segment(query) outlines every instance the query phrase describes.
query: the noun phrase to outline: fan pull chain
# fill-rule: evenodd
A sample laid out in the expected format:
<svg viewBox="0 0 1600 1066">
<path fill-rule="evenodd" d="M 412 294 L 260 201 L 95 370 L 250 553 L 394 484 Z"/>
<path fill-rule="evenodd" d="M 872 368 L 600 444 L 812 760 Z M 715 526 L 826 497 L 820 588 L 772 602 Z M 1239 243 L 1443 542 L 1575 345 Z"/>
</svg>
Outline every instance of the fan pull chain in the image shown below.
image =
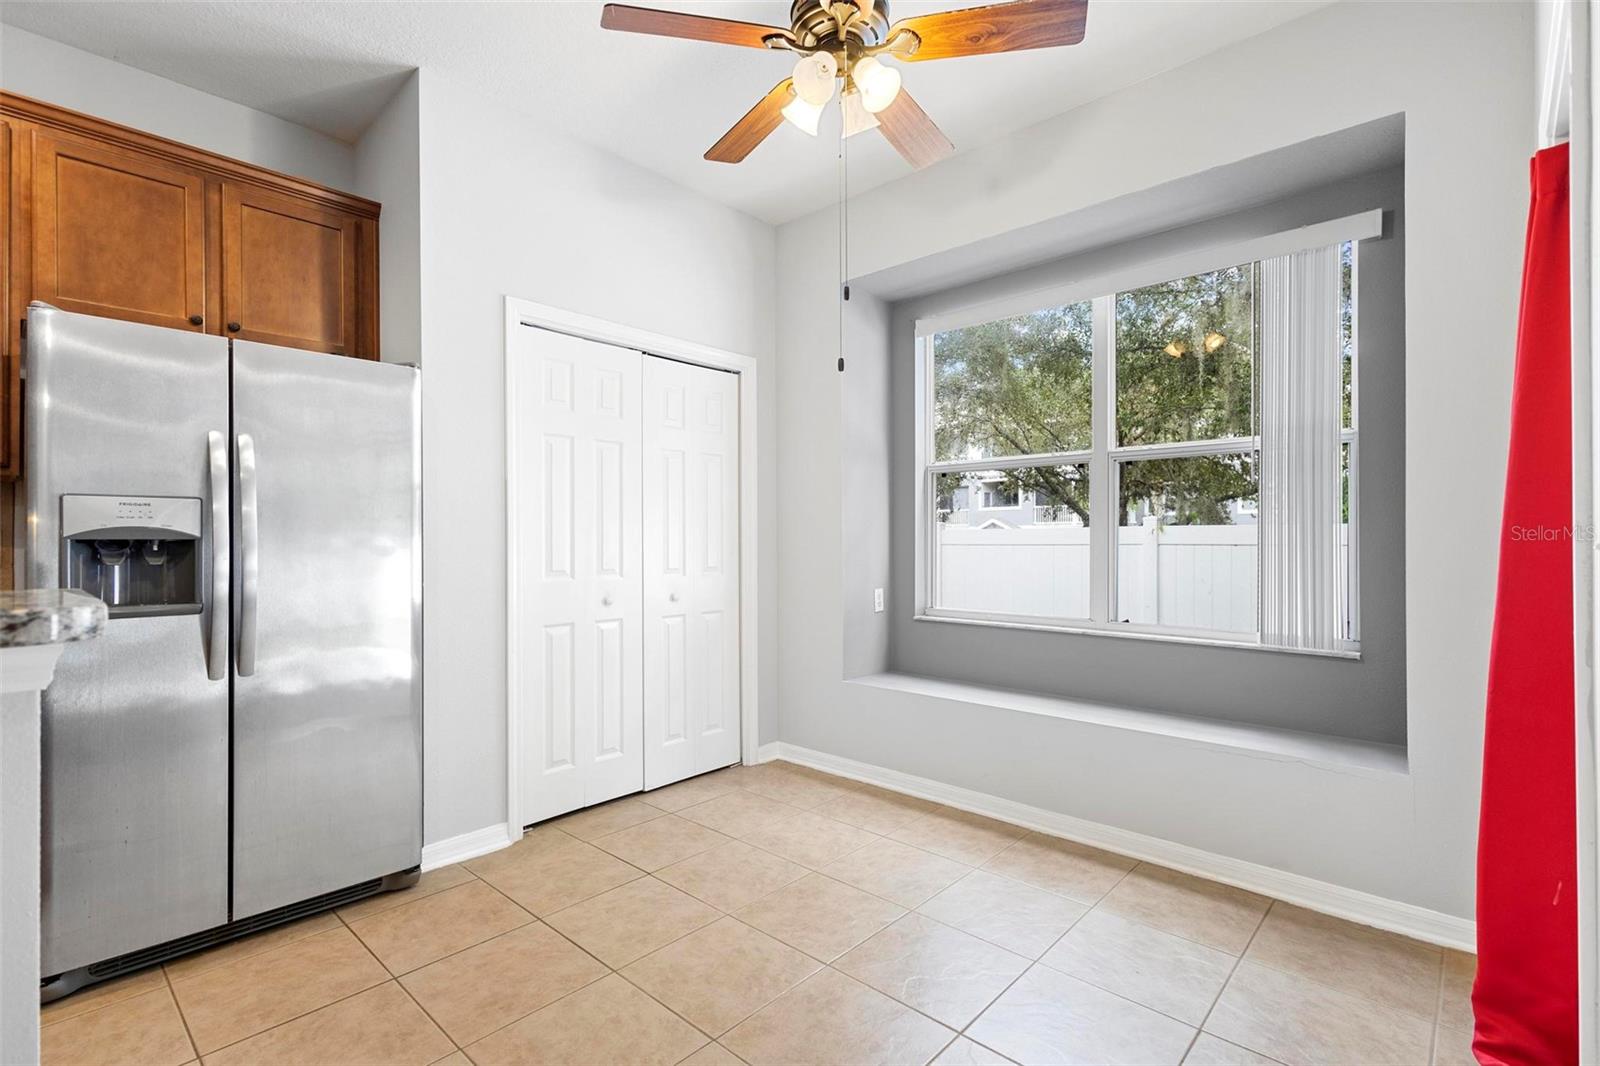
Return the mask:
<svg viewBox="0 0 1600 1066">
<path fill-rule="evenodd" d="M 843 97 L 841 94 L 841 126 L 839 144 L 839 273 L 841 292 L 839 307 L 839 352 L 837 368 L 841 374 L 845 368 L 845 304 L 850 300 L 850 288 L 848 280 L 848 139 L 845 134 Z"/>
</svg>

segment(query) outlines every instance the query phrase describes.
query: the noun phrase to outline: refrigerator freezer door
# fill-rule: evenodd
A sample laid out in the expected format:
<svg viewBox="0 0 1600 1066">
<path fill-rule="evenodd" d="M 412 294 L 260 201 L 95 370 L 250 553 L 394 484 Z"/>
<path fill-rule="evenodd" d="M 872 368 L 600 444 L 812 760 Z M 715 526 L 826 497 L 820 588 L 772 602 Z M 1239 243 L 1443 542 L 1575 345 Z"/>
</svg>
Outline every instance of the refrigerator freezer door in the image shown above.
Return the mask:
<svg viewBox="0 0 1600 1066">
<path fill-rule="evenodd" d="M 61 507 L 64 494 L 116 496 L 136 512 L 151 497 L 200 501 L 199 612 L 114 618 L 97 640 L 66 646 L 43 702 L 43 976 L 50 976 L 225 923 L 228 919 L 228 771 L 229 683 L 227 677 L 228 349 L 222 338 L 63 312 L 37 304 L 29 310 L 26 358 L 27 516 L 24 581 L 30 588 L 62 585 Z"/>
<path fill-rule="evenodd" d="M 241 918 L 418 865 L 421 845 L 420 514 L 419 383 L 415 369 L 235 340 L 233 355 L 237 600 L 234 693 L 234 918 Z"/>
</svg>

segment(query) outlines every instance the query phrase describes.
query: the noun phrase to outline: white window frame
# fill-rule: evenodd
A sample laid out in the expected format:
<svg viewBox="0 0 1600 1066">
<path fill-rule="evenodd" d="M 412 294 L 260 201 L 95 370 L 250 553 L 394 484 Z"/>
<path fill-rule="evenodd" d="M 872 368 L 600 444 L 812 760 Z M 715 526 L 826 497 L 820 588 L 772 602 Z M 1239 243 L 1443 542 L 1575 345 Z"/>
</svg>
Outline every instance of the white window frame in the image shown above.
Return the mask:
<svg viewBox="0 0 1600 1066">
<path fill-rule="evenodd" d="M 1256 453 L 1261 445 L 1258 436 L 1127 446 L 1115 442 L 1115 294 L 1316 247 L 1382 236 L 1382 211 L 1375 210 L 1284 232 L 1208 248 L 1055 287 L 1016 294 L 921 318 L 915 322 L 915 464 L 917 469 L 914 619 L 925 621 L 1090 634 L 1256 649 L 1280 653 L 1359 659 L 1359 639 L 1343 641 L 1333 650 L 1288 648 L 1262 643 L 1259 634 L 1113 621 L 1118 527 L 1116 475 L 1123 463 L 1136 460 Z M 954 609 L 935 605 L 937 545 L 936 477 L 941 474 L 1030 468 L 1049 465 L 1086 465 L 1090 484 L 1090 618 L 1056 618 Z M 935 405 L 932 342 L 936 333 L 1091 300 L 1093 321 L 1091 447 L 1080 450 L 1022 456 L 933 462 Z M 1359 348 L 1352 376 L 1352 425 L 1341 429 L 1341 442 L 1350 445 L 1349 598 L 1353 637 L 1359 638 L 1357 511 Z"/>
</svg>

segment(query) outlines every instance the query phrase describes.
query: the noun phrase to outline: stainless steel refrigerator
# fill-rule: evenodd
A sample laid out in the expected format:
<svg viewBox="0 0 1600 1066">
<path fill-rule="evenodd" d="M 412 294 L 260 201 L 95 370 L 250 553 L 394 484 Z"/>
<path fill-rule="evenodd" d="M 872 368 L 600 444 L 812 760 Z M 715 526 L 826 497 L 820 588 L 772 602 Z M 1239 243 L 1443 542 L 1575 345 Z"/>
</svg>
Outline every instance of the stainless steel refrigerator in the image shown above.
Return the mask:
<svg viewBox="0 0 1600 1066">
<path fill-rule="evenodd" d="M 206 944 L 415 880 L 421 846 L 421 602 L 419 376 L 415 369 L 75 314 L 36 303 L 27 311 L 24 586 L 82 588 L 106 600 L 111 618 L 101 638 L 67 647 L 44 699 L 42 964 L 45 998 Z"/>
</svg>

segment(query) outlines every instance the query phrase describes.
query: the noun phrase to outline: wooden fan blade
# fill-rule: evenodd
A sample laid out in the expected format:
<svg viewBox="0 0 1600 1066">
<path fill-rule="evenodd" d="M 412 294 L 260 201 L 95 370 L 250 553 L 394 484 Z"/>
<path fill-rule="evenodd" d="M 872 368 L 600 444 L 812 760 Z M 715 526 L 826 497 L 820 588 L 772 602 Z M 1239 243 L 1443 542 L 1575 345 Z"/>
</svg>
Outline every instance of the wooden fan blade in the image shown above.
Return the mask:
<svg viewBox="0 0 1600 1066">
<path fill-rule="evenodd" d="M 919 61 L 1079 44 L 1085 34 L 1088 0 L 1016 0 L 1012 2 L 938 13 L 905 19 L 891 27 L 890 40 L 897 31 L 910 30 L 920 39 L 920 46 L 908 54 L 897 47 L 890 52 L 904 61 Z"/>
<path fill-rule="evenodd" d="M 794 96 L 791 79 L 786 78 L 775 86 L 705 153 L 704 158 L 709 161 L 728 163 L 739 163 L 783 122 L 782 110 Z"/>
<path fill-rule="evenodd" d="M 954 154 L 954 145 L 903 88 L 890 106 L 876 115 L 881 133 L 914 168 L 921 169 Z"/>
<path fill-rule="evenodd" d="M 620 4 L 608 3 L 603 8 L 601 26 L 607 29 L 688 39 L 755 48 L 766 48 L 765 38 L 774 35 L 789 37 L 788 29 L 744 22 Z"/>
</svg>

